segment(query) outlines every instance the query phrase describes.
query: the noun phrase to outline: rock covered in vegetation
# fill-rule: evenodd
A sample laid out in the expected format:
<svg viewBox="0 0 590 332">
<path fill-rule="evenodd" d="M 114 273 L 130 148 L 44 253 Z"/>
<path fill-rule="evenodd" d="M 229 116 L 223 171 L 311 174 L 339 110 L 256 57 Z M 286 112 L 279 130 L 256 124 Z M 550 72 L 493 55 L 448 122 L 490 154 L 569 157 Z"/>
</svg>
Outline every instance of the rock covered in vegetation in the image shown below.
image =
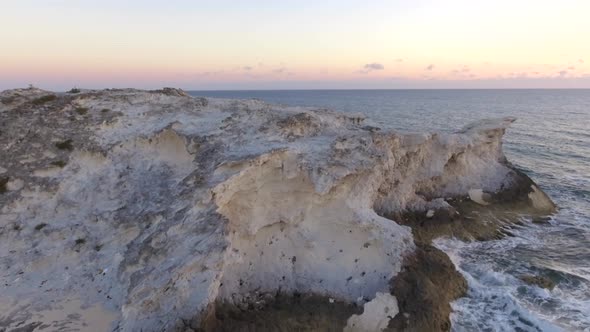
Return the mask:
<svg viewBox="0 0 590 332">
<path fill-rule="evenodd" d="M 501 137 L 514 118 L 483 121 L 454 134 L 402 134 L 367 126 L 365 118 L 322 109 L 276 106 L 253 100 L 246 101 L 194 98 L 180 90 L 167 88 L 155 91 L 120 89 L 59 94 L 37 89 L 8 90 L 0 93 L 0 265 L 1 271 L 0 327 L 90 327 L 94 330 L 159 331 L 202 327 L 218 306 L 248 307 L 273 293 L 318 295 L 360 305 L 373 300 L 378 292 L 388 292 L 390 281 L 399 273 L 406 258 L 417 254 L 411 230 L 387 217 L 407 211 L 437 211 L 447 207 L 449 198 L 466 197 L 471 189 L 491 196 L 518 187 L 515 193 L 521 203 L 544 211 L 555 208 L 543 192 L 510 167 L 501 150 Z M 56 310 L 67 315 L 55 320 Z"/>
</svg>

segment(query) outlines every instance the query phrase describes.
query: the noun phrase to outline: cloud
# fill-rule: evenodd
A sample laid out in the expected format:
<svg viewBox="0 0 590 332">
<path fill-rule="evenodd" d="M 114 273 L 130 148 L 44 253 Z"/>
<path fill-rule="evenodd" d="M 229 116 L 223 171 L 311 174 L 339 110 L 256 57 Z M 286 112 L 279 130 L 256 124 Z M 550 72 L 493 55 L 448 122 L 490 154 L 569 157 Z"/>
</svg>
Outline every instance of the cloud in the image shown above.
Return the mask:
<svg viewBox="0 0 590 332">
<path fill-rule="evenodd" d="M 379 63 L 368 63 L 363 66 L 361 70 L 357 71 L 360 73 L 366 74 L 373 71 L 378 70 L 383 70 L 385 66 Z"/>
<path fill-rule="evenodd" d="M 435 66 L 434 64 L 429 64 L 431 65 L 428 65 L 425 69 L 429 71 L 432 71 L 433 70 Z"/>
<path fill-rule="evenodd" d="M 563 77 L 568 74 L 568 71 L 566 70 L 562 70 L 558 72 L 559 77 Z"/>
<path fill-rule="evenodd" d="M 284 73 L 288 70 L 284 67 L 280 67 L 280 68 L 275 69 L 271 72 L 280 74 L 283 73 Z"/>
<path fill-rule="evenodd" d="M 522 71 L 524 72 L 514 72 L 510 73 L 510 76 L 513 78 L 520 78 L 524 79 L 529 77 L 529 73 Z"/>
<path fill-rule="evenodd" d="M 452 75 L 461 76 L 469 76 L 471 70 L 468 65 L 464 65 L 459 68 L 455 69 L 454 68 L 451 72 Z M 431 70 L 435 67 L 432 65 L 431 64 L 432 68 L 427 68 L 427 70 Z"/>
<path fill-rule="evenodd" d="M 584 64 L 584 60 L 582 59 L 578 59 L 578 62 L 582 64 L 583 62 Z"/>
<path fill-rule="evenodd" d="M 253 69 L 253 67 L 249 66 L 245 66 L 241 68 L 244 69 L 242 70 L 249 71 Z"/>
<path fill-rule="evenodd" d="M 397 58 L 395 61 L 399 63 L 399 62 L 403 62 L 405 60 L 402 58 Z"/>
<path fill-rule="evenodd" d="M 374 70 L 383 70 L 384 68 L 384 66 L 382 64 L 378 63 L 369 63 L 364 65 L 364 69 L 369 71 Z"/>
<path fill-rule="evenodd" d="M 203 72 L 198 75 L 202 76 L 213 76 L 222 74 L 225 72 L 222 70 L 218 70 L 220 71 L 209 71 Z"/>
</svg>

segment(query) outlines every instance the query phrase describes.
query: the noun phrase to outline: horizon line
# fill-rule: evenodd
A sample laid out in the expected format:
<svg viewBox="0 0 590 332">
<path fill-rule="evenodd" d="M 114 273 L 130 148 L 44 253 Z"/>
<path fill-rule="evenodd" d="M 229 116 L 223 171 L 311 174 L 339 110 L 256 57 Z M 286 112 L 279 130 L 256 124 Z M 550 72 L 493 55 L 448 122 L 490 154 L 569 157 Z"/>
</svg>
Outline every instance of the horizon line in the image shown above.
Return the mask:
<svg viewBox="0 0 590 332">
<path fill-rule="evenodd" d="M 321 88 L 299 89 L 196 89 L 189 89 L 179 88 L 184 91 L 191 92 L 236 92 L 240 91 L 244 92 L 257 91 L 401 91 L 418 90 L 416 91 L 425 90 L 590 90 L 590 87 L 555 88 L 554 87 L 538 88 L 523 88 L 518 87 L 514 88 Z"/>
<path fill-rule="evenodd" d="M 196 89 L 168 86 L 163 86 L 156 88 L 146 88 L 124 87 L 108 88 L 110 87 L 100 88 L 87 88 L 74 86 L 74 88 L 91 91 L 94 90 L 121 89 L 131 89 L 148 91 L 166 88 L 173 88 L 180 89 L 187 92 L 238 92 L 277 91 L 275 92 L 284 91 L 428 91 L 473 91 L 508 90 L 590 90 L 590 87 L 570 87 L 566 88 L 556 87 L 537 87 L 533 88 L 527 87 L 495 88 L 496 87 L 484 88 L 430 88 L 426 87 L 422 88 L 346 88 L 313 88 L 303 89 L 299 88 L 289 89 L 264 89 L 266 88 L 258 89 Z M 59 93 L 65 93 L 70 90 L 46 89 L 35 85 L 34 88 Z M 30 87 L 12 87 L 14 88 L 2 89 L 0 92 L 18 89 L 26 89 Z"/>
</svg>

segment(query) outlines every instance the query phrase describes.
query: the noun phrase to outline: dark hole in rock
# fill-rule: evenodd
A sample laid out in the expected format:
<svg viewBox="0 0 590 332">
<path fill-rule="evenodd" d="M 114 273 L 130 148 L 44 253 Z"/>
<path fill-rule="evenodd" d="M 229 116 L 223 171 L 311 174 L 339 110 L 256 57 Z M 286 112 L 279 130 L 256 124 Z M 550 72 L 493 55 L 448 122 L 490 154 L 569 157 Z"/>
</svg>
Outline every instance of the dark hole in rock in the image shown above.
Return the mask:
<svg viewBox="0 0 590 332">
<path fill-rule="evenodd" d="M 72 151 L 73 149 L 73 141 L 70 139 L 68 139 L 64 141 L 56 142 L 55 145 L 56 147 L 61 150 L 65 150 Z"/>
</svg>

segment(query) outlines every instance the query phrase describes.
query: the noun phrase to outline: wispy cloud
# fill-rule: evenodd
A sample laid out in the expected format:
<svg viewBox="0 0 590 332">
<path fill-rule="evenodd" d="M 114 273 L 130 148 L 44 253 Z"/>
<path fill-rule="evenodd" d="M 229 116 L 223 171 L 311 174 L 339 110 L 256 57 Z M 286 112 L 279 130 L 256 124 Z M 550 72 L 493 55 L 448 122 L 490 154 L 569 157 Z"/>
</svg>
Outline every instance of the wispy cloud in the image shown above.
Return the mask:
<svg viewBox="0 0 590 332">
<path fill-rule="evenodd" d="M 459 76 L 468 76 L 471 71 L 471 70 L 468 65 L 464 65 L 459 68 L 455 69 L 454 68 L 451 72 L 452 75 Z M 432 68 L 430 69 L 427 68 L 427 70 L 432 70 Z"/>
<path fill-rule="evenodd" d="M 220 71 L 208 71 L 200 73 L 200 76 L 213 76 L 222 74 L 225 72 L 222 70 L 218 70 Z"/>
<path fill-rule="evenodd" d="M 246 71 L 250 71 L 254 68 L 250 66 L 245 66 L 241 68 Z"/>
<path fill-rule="evenodd" d="M 278 67 L 272 70 L 271 73 L 285 77 L 286 76 L 294 76 L 295 74 L 294 72 L 289 70 L 287 67 L 283 66 L 279 67 Z"/>
<path fill-rule="evenodd" d="M 521 72 L 510 72 L 507 76 L 506 78 L 523 79 L 529 78 L 530 76 L 531 75 L 527 72 L 523 71 Z M 532 72 L 531 74 L 533 74 Z"/>
<path fill-rule="evenodd" d="M 379 63 L 373 62 L 375 63 L 369 63 L 364 65 L 361 70 L 357 71 L 360 73 L 366 74 L 373 71 L 380 70 L 384 70 L 384 65 Z"/>
<path fill-rule="evenodd" d="M 431 64 L 429 65 L 425 68 L 427 71 L 432 71 L 435 67 L 435 65 L 433 64 Z"/>
<path fill-rule="evenodd" d="M 384 68 L 384 66 L 382 64 L 378 63 L 368 63 L 370 64 L 366 64 L 364 67 L 365 70 L 383 70 Z"/>
<path fill-rule="evenodd" d="M 584 60 L 582 59 L 578 59 L 578 62 L 582 64 L 583 62 L 584 64 Z"/>
</svg>

